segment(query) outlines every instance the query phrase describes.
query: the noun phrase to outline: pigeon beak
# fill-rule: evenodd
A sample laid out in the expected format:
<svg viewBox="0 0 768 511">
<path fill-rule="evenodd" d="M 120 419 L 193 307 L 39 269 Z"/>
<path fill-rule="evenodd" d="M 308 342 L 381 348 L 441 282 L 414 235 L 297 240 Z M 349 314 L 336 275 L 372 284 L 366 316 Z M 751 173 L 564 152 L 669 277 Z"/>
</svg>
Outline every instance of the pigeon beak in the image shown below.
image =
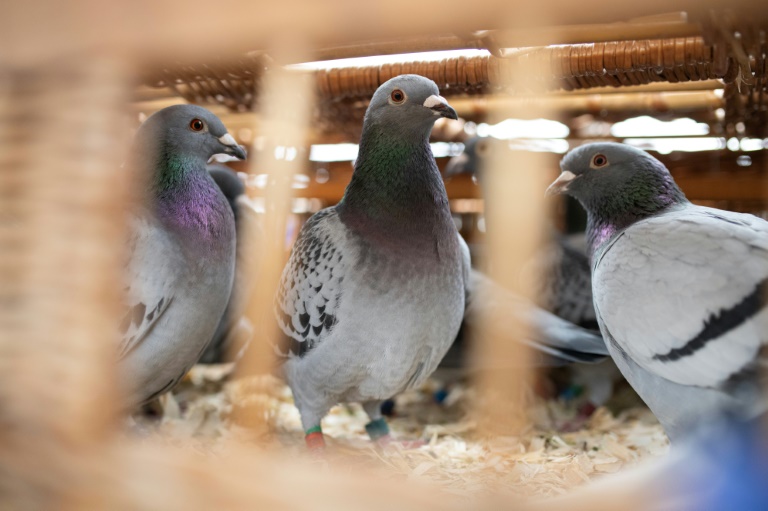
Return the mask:
<svg viewBox="0 0 768 511">
<path fill-rule="evenodd" d="M 218 138 L 219 142 L 225 147 L 224 153 L 235 157 L 241 160 L 245 160 L 247 157 L 247 153 L 244 147 L 237 144 L 233 136 L 227 132 L 226 134 Z"/>
<path fill-rule="evenodd" d="M 469 162 L 469 156 L 465 153 L 463 153 L 450 159 L 445 169 L 445 177 L 451 177 L 466 172 L 466 167 Z"/>
<path fill-rule="evenodd" d="M 451 119 L 456 120 L 458 119 L 457 113 L 447 102 L 444 98 L 438 95 L 432 95 L 427 98 L 423 104 L 423 106 L 432 110 L 434 114 Z"/>
<path fill-rule="evenodd" d="M 571 182 L 578 177 L 570 171 L 564 170 L 560 175 L 547 189 L 545 193 L 546 196 L 550 196 L 563 193 L 568 191 L 568 187 Z"/>
</svg>

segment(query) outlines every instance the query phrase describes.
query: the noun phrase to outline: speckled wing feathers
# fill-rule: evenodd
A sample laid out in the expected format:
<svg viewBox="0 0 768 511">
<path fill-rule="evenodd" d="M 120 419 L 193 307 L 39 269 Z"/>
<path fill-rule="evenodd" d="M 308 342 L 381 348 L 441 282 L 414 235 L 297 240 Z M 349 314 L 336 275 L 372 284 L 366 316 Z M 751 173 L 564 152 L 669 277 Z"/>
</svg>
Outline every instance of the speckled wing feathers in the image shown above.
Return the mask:
<svg viewBox="0 0 768 511">
<path fill-rule="evenodd" d="M 316 214 L 304 225 L 294 246 L 289 261 L 283 272 L 275 303 L 275 313 L 280 328 L 287 337 L 285 345 L 277 348 L 282 356 L 302 356 L 323 340 L 335 326 L 338 320 L 336 315 L 342 295 L 342 288 L 347 263 L 340 245 L 345 242 L 339 229 L 340 225 L 334 209 L 330 208 Z"/>
</svg>

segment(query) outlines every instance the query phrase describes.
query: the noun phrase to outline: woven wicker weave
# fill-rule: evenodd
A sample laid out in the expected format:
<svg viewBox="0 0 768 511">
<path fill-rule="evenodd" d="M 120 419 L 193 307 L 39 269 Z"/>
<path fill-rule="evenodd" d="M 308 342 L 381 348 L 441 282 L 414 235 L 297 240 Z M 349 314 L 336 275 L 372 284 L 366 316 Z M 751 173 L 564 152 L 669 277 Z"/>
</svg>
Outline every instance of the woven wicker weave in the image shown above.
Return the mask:
<svg viewBox="0 0 768 511">
<path fill-rule="evenodd" d="M 558 88 L 569 90 L 606 86 L 616 87 L 662 81 L 679 82 L 720 78 L 732 80 L 737 72 L 734 66 L 715 62 L 715 51 L 699 37 L 673 39 L 628 41 L 544 47 L 520 51 L 509 57 L 502 58 L 487 56 L 450 58 L 439 61 L 419 61 L 362 67 L 333 68 L 316 71 L 316 87 L 320 100 L 337 101 L 369 97 L 385 81 L 400 74 L 411 73 L 423 75 L 435 81 L 444 95 L 480 93 L 500 89 L 520 69 L 536 69 L 535 73 L 528 72 L 529 80 L 524 81 L 527 93 Z M 267 59 L 262 55 L 254 55 L 207 65 L 169 67 L 146 77 L 144 83 L 155 87 L 168 86 L 190 102 L 217 102 L 239 111 L 252 109 L 256 99 L 253 92 L 266 69 Z"/>
<path fill-rule="evenodd" d="M 235 111 L 251 110 L 255 105 L 255 94 L 269 59 L 263 54 L 248 54 L 236 59 L 221 59 L 215 62 L 195 65 L 189 64 L 169 66 L 146 73 L 141 82 L 154 87 L 169 87 L 182 97 L 193 103 L 220 103 Z"/>
<path fill-rule="evenodd" d="M 52 488 L 46 478 L 58 477 L 73 469 L 71 452 L 85 449 L 106 436 L 110 428 L 109 404 L 114 402 L 114 373 L 110 361 L 114 360 L 115 328 L 118 318 L 120 249 L 124 244 L 121 227 L 123 186 L 119 183 L 122 135 L 127 135 L 120 110 L 127 97 L 130 82 L 126 73 L 109 59 L 101 60 L 88 56 L 23 70 L 5 68 L 2 136 L 3 171 L 0 175 L 0 296 L 0 396 L 2 412 L 0 471 L 0 489 L 6 510 L 11 503 L 26 509 L 63 508 L 55 495 L 39 491 L 43 487 Z M 74 495 L 85 481 L 61 480 Z"/>
</svg>

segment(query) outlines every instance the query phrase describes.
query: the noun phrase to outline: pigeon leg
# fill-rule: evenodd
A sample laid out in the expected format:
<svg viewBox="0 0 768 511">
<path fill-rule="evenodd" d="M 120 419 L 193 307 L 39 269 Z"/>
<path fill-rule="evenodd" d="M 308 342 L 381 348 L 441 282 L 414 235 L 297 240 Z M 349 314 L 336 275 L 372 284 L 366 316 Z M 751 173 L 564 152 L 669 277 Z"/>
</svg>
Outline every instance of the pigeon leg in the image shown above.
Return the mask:
<svg viewBox="0 0 768 511">
<path fill-rule="evenodd" d="M 390 399 L 383 401 L 380 409 L 382 414 L 387 417 L 392 417 L 396 415 L 396 403 L 394 398 L 390 398 Z"/>
<path fill-rule="evenodd" d="M 371 420 L 365 427 L 366 431 L 371 439 L 380 447 L 386 447 L 394 442 L 404 448 L 417 448 L 425 444 L 423 440 L 409 441 L 396 441 L 391 437 L 388 425 L 381 412 L 381 401 L 369 401 L 362 404 L 365 411 Z"/>
<path fill-rule="evenodd" d="M 382 438 L 390 434 L 388 425 L 382 415 L 381 410 L 381 401 L 369 401 L 362 404 L 365 411 L 371 420 L 365 427 L 366 431 L 371 439 L 374 441 L 378 441 Z"/>
<path fill-rule="evenodd" d="M 294 392 L 294 398 L 295 404 L 300 413 L 302 426 L 305 432 L 305 442 L 310 451 L 321 452 L 325 447 L 324 437 L 321 426 L 321 421 L 330 409 L 330 405 L 310 401 L 311 405 L 307 405 L 308 400 L 302 395 L 298 387 L 292 385 L 291 387 Z"/>
<path fill-rule="evenodd" d="M 325 447 L 325 443 L 323 434 L 320 425 L 317 425 L 306 430 L 305 435 L 305 441 L 307 448 L 311 451 L 322 451 Z"/>
</svg>

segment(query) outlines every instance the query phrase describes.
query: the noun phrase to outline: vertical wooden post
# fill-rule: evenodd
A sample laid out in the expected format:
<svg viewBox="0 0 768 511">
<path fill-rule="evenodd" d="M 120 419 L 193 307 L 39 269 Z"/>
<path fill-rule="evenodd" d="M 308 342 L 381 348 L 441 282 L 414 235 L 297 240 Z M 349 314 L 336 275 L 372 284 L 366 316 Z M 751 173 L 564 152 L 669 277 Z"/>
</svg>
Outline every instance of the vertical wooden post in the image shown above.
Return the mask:
<svg viewBox="0 0 768 511">
<path fill-rule="evenodd" d="M 491 144 L 490 163 L 483 185 L 486 202 L 485 213 L 487 232 L 489 276 L 497 283 L 526 300 L 533 300 L 533 278 L 521 278 L 521 269 L 540 253 L 545 212 L 544 193 L 546 186 L 546 159 L 533 152 L 512 152 L 498 144 Z M 530 355 L 527 348 L 520 340 L 528 336 L 531 328 L 525 315 L 498 307 L 483 311 L 483 326 L 477 340 L 477 360 L 494 361 L 494 369 L 479 372 L 479 400 L 476 411 L 481 434 L 516 436 L 527 426 L 525 395 L 531 387 L 533 373 L 528 364 Z M 495 124 L 509 118 L 527 118 L 548 117 L 541 102 L 515 102 L 518 106 L 514 109 L 500 107 L 489 113 L 488 124 Z M 516 96 L 526 90 L 524 81 L 538 71 L 533 59 L 519 58 L 514 70 L 502 77 L 505 87 Z M 529 27 L 544 24 L 545 16 L 532 7 L 528 22 Z"/>
<path fill-rule="evenodd" d="M 248 314 L 256 328 L 254 337 L 239 370 L 243 374 L 261 374 L 273 372 L 276 367 L 274 347 L 278 344 L 281 333 L 274 316 L 273 301 L 285 261 L 286 241 L 286 221 L 291 212 L 293 176 L 301 170 L 304 160 L 300 150 L 305 147 L 309 129 L 309 122 L 314 104 L 314 95 L 312 74 L 284 70 L 279 63 L 300 60 L 307 54 L 303 42 L 294 39 L 280 38 L 275 41 L 273 56 L 276 63 L 264 78 L 263 90 L 259 96 L 259 127 L 254 132 L 265 141 L 262 150 L 251 158 L 249 167 L 251 172 L 267 173 L 269 182 L 264 192 L 265 212 L 262 224 L 262 238 L 257 244 L 261 257 L 254 275 L 258 277 L 255 293 L 249 304 Z M 257 433 L 266 431 L 264 416 L 265 410 L 249 410 L 248 417 L 242 417 Z"/>
</svg>

